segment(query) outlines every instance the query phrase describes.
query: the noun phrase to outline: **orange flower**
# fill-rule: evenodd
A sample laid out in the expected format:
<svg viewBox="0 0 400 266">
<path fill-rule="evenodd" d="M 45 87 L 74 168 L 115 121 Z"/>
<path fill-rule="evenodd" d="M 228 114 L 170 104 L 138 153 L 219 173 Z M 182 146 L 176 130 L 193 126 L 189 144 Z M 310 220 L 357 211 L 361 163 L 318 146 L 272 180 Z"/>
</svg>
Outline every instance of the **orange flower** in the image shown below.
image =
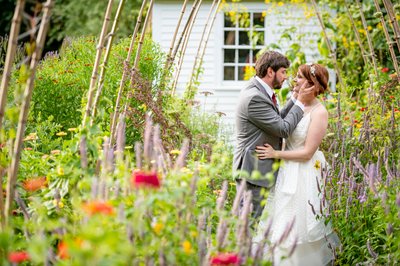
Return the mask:
<svg viewBox="0 0 400 266">
<path fill-rule="evenodd" d="M 96 214 L 113 215 L 114 213 L 113 207 L 110 203 L 99 201 L 94 201 L 92 202 L 88 202 L 83 204 L 83 209 L 91 216 Z"/>
<path fill-rule="evenodd" d="M 35 177 L 37 178 L 28 179 L 23 182 L 23 187 L 26 191 L 33 192 L 39 190 L 39 189 L 47 186 L 47 184 L 46 177 Z"/>
<path fill-rule="evenodd" d="M 68 252 L 68 248 L 67 244 L 63 241 L 61 241 L 60 243 L 59 241 L 58 248 L 58 252 L 57 254 L 60 259 L 68 259 L 69 257 Z"/>
</svg>

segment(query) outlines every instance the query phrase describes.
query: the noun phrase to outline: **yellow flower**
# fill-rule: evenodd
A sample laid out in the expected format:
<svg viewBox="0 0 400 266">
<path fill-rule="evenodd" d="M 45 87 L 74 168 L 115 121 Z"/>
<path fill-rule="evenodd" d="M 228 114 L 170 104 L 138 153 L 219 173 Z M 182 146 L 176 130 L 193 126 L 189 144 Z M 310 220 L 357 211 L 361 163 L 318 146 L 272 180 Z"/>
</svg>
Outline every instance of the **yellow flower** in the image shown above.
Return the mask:
<svg viewBox="0 0 400 266">
<path fill-rule="evenodd" d="M 73 132 L 77 131 L 77 128 L 68 128 L 67 130 L 71 132 Z"/>
<path fill-rule="evenodd" d="M 265 0 L 265 4 L 271 3 L 270 2 L 270 0 Z"/>
<path fill-rule="evenodd" d="M 319 170 L 321 167 L 321 162 L 318 160 L 316 160 L 314 166 L 315 169 Z"/>
<path fill-rule="evenodd" d="M 354 47 L 356 43 L 354 41 L 350 41 L 350 46 Z"/>
<path fill-rule="evenodd" d="M 190 235 L 194 238 L 196 238 L 198 235 L 197 231 L 190 231 Z"/>
<path fill-rule="evenodd" d="M 57 200 L 55 199 L 54 198 L 53 203 L 56 207 L 58 205 L 59 208 L 63 208 L 64 206 L 63 202 L 61 200 Z"/>
<path fill-rule="evenodd" d="M 262 17 L 265 17 L 267 13 L 266 11 L 262 11 Z"/>
<path fill-rule="evenodd" d="M 191 254 L 193 252 L 191 244 L 189 241 L 185 240 L 182 244 L 182 246 L 184 253 L 189 254 Z"/>
<path fill-rule="evenodd" d="M 175 150 L 172 150 L 171 149 L 170 154 L 174 155 L 178 155 L 182 152 L 179 150 L 173 149 Z"/>
<path fill-rule="evenodd" d="M 58 136 L 64 136 L 68 134 L 66 133 L 62 131 L 55 134 Z"/>
<path fill-rule="evenodd" d="M 57 170 L 57 174 L 61 176 L 65 175 L 64 174 L 64 169 L 62 167 L 58 167 Z"/>
<path fill-rule="evenodd" d="M 164 227 L 164 225 L 162 223 L 156 222 L 154 224 L 153 222 L 152 228 L 153 230 L 157 235 L 161 233 L 161 232 Z"/>
<path fill-rule="evenodd" d="M 371 25 L 370 27 L 369 25 L 367 28 L 368 31 L 371 31 L 372 29 Z"/>
<path fill-rule="evenodd" d="M 60 154 L 61 151 L 59 150 L 53 150 L 50 152 L 52 155 L 56 155 Z"/>
<path fill-rule="evenodd" d="M 279 3 L 278 1 L 278 6 L 283 6 L 284 4 L 281 0 Z"/>
</svg>

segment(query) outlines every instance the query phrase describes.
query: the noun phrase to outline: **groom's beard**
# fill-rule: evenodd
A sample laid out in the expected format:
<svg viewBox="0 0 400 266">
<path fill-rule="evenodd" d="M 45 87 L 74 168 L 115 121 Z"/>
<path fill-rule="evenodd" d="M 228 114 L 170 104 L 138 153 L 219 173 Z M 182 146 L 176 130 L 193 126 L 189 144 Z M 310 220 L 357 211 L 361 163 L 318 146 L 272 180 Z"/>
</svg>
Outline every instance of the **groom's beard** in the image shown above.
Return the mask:
<svg viewBox="0 0 400 266">
<path fill-rule="evenodd" d="M 274 77 L 272 84 L 273 85 L 273 89 L 280 89 L 282 85 L 281 81 L 280 83 L 276 76 L 276 74 L 275 72 Z"/>
</svg>

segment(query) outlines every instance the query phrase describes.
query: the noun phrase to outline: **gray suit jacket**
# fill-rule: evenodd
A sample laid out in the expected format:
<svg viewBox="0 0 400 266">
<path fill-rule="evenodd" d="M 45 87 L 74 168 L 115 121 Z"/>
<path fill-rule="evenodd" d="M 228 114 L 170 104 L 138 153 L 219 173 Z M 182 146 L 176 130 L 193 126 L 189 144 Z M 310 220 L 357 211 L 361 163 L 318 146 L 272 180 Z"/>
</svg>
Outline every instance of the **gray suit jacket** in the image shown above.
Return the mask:
<svg viewBox="0 0 400 266">
<path fill-rule="evenodd" d="M 233 162 L 233 169 L 234 173 L 241 172 L 235 176 L 237 180 L 250 176 L 253 170 L 258 170 L 263 175 L 272 171 L 272 166 L 274 159 L 259 160 L 255 154 L 255 147 L 268 143 L 275 149 L 281 149 L 282 145 L 282 138 L 286 138 L 293 132 L 303 115 L 302 109 L 289 100 L 285 107 L 280 111 L 276 108 L 268 94 L 259 82 L 253 77 L 248 86 L 241 91 L 239 101 L 236 110 L 236 145 Z M 268 187 L 272 184 L 266 179 L 253 179 L 245 178 L 250 183 L 263 187 Z M 243 174 L 246 172 L 247 176 Z"/>
</svg>

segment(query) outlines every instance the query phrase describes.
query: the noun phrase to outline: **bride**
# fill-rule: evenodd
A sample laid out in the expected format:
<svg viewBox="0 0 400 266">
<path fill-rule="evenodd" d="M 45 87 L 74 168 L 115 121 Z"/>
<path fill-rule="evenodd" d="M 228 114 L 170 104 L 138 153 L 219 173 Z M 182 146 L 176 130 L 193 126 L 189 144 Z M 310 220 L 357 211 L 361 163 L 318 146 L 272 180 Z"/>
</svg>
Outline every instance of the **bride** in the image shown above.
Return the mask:
<svg viewBox="0 0 400 266">
<path fill-rule="evenodd" d="M 258 146 L 256 150 L 259 159 L 266 159 L 271 158 L 282 159 L 274 191 L 270 194 L 261 220 L 258 227 L 258 232 L 254 240 L 255 244 L 264 241 L 264 233 L 269 225 L 271 230 L 268 235 L 269 245 L 264 252 L 264 257 L 271 253 L 274 265 L 326 265 L 334 259 L 332 249 L 340 242 L 328 223 L 326 224 L 323 217 L 327 206 L 323 199 L 321 187 L 324 183 L 320 173 L 325 164 L 325 159 L 323 153 L 318 148 L 325 134 L 328 124 L 328 113 L 323 104 L 318 100 L 317 96 L 325 92 L 328 86 L 329 74 L 324 66 L 317 64 L 306 64 L 300 66 L 295 80 L 296 84 L 294 93 L 298 93 L 299 87 L 314 87 L 315 95 L 305 106 L 303 117 L 290 137 L 286 140 L 286 147 L 284 151 L 274 150 L 270 145 Z"/>
</svg>

